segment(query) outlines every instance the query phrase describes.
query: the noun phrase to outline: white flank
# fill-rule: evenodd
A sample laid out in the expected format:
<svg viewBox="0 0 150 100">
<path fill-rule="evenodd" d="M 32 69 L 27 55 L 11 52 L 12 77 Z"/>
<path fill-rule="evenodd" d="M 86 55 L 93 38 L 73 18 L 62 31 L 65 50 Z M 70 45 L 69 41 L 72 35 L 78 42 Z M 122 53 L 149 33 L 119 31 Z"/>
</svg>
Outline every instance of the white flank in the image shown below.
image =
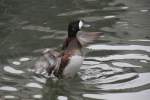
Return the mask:
<svg viewBox="0 0 150 100">
<path fill-rule="evenodd" d="M 73 77 L 76 73 L 77 72 L 78 72 L 82 64 L 84 58 L 82 56 L 74 55 L 76 56 L 72 56 L 70 60 L 68 65 L 65 67 L 63 74 L 66 78 L 69 77 Z"/>
</svg>

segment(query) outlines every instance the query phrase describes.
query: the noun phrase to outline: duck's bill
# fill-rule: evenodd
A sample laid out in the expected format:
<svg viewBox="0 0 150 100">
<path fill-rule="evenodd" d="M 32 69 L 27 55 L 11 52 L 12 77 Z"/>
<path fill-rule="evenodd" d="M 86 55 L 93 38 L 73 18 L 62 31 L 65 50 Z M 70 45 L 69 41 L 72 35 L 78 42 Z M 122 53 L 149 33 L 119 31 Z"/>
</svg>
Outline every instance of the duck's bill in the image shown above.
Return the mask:
<svg viewBox="0 0 150 100">
<path fill-rule="evenodd" d="M 83 24 L 83 27 L 86 28 L 90 27 L 92 25 L 87 24 Z"/>
</svg>

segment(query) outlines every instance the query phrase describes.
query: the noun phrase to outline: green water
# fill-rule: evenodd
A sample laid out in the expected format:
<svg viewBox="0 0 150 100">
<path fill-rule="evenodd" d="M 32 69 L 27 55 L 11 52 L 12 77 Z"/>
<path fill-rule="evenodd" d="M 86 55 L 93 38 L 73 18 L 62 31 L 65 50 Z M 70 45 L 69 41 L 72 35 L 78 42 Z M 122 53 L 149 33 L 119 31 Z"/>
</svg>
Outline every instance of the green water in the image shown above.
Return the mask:
<svg viewBox="0 0 150 100">
<path fill-rule="evenodd" d="M 150 0 L 0 0 L 0 72 L 0 100 L 149 100 L 150 96 L 150 18 Z M 83 31 L 100 31 L 105 33 L 104 37 L 89 45 L 88 48 L 93 50 L 89 53 L 88 53 L 77 77 L 72 80 L 61 80 L 57 81 L 52 79 L 46 79 L 43 77 L 37 77 L 30 71 L 34 64 L 35 59 L 39 57 L 42 51 L 46 48 L 56 48 L 60 46 L 66 36 L 67 23 L 73 19 L 83 19 L 93 26 Z"/>
</svg>

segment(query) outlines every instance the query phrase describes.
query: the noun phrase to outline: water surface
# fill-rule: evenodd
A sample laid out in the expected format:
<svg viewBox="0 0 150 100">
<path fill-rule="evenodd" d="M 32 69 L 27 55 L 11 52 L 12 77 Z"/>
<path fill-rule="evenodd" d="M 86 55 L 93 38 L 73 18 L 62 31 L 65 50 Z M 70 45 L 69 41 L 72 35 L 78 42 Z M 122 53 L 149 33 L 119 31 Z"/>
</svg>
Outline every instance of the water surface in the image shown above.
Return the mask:
<svg viewBox="0 0 150 100">
<path fill-rule="evenodd" d="M 0 99 L 9 100 L 85 100 L 149 100 L 150 96 L 150 19 L 149 21 L 150 13 L 150 0 L 76 0 L 12 0 L 1 0 L 0 3 L 0 53 Z M 66 36 L 66 28 L 69 20 L 81 18 L 90 23 L 92 27 L 84 31 L 100 31 L 105 33 L 104 37 L 89 45 L 90 52 L 88 53 L 77 77 L 72 80 L 61 80 L 57 81 L 53 79 L 47 79 L 34 75 L 31 71 L 35 60 L 41 55 L 41 51 L 47 48 L 58 48 Z"/>
</svg>

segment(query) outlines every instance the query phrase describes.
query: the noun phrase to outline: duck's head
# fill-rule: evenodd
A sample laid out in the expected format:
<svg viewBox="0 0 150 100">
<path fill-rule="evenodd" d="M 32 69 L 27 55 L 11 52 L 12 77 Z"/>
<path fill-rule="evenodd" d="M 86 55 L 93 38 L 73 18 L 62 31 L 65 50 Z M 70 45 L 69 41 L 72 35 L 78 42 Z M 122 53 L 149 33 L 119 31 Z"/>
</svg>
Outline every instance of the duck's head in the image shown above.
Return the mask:
<svg viewBox="0 0 150 100">
<path fill-rule="evenodd" d="M 76 37 L 77 32 L 79 31 L 84 27 L 90 27 L 90 25 L 89 24 L 85 24 L 83 20 L 75 20 L 71 22 L 70 22 L 68 26 L 68 37 Z"/>
</svg>

